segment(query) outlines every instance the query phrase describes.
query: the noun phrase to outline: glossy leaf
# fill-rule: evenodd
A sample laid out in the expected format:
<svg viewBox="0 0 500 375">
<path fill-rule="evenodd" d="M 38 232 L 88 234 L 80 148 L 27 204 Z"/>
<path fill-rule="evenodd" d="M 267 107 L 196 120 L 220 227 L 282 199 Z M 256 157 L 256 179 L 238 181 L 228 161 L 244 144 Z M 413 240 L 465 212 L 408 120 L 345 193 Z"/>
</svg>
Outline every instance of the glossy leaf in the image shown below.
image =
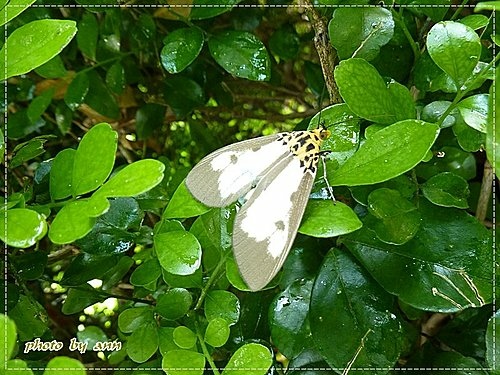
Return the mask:
<svg viewBox="0 0 500 375">
<path fill-rule="evenodd" d="M 335 67 L 335 78 L 338 85 L 341 96 L 352 111 L 357 115 L 370 121 L 386 124 L 391 124 L 398 121 L 415 118 L 415 105 L 408 89 L 393 80 L 387 83 L 385 81 L 374 67 L 364 60 L 357 58 L 354 58 L 342 61 Z"/>
<path fill-rule="evenodd" d="M 229 11 L 233 8 L 234 5 L 238 4 L 242 0 L 219 0 L 216 7 L 211 0 L 193 0 L 194 7 L 191 9 L 190 18 L 195 20 L 211 18 Z"/>
<path fill-rule="evenodd" d="M 374 230 L 380 240 L 387 243 L 400 245 L 405 243 L 414 237 L 420 226 L 421 218 L 416 206 L 402 196 L 398 191 L 385 188 L 372 191 L 368 197 L 368 210 L 372 216 L 367 217 L 365 223 L 370 229 Z"/>
<path fill-rule="evenodd" d="M 130 276 L 130 281 L 132 285 L 139 286 L 146 286 L 151 283 L 154 283 L 161 275 L 161 268 L 159 264 L 157 259 L 151 259 L 138 266 Z"/>
<path fill-rule="evenodd" d="M 200 215 L 207 212 L 211 209 L 195 199 L 188 190 L 184 182 L 179 185 L 179 186 L 173 195 L 168 205 L 163 214 L 163 218 L 186 218 Z"/>
<path fill-rule="evenodd" d="M 402 323 L 392 311 L 393 297 L 389 296 L 347 253 L 334 249 L 326 257 L 315 282 L 311 296 L 310 311 L 311 332 L 318 349 L 330 366 L 337 368 L 345 368 L 349 366 L 356 368 L 364 367 L 368 368 L 391 367 L 395 364 L 403 349 Z M 342 344 L 336 342 L 335 337 L 341 338 Z M 331 327 L 335 327 L 335 336 L 332 335 Z"/>
<path fill-rule="evenodd" d="M 27 73 L 48 61 L 61 52 L 64 47 L 70 42 L 76 33 L 76 22 L 69 20 L 42 19 L 30 22 L 14 30 L 5 43 L 0 51 L 0 71 L 3 79 Z"/>
<path fill-rule="evenodd" d="M 90 84 L 88 75 L 82 72 L 75 76 L 69 85 L 64 96 L 64 100 L 67 106 L 72 110 L 76 110 L 84 101 L 89 90 L 89 86 Z"/>
<path fill-rule="evenodd" d="M 361 146 L 354 156 L 344 164 L 328 178 L 331 185 L 348 185 L 352 186 L 378 183 L 395 177 L 411 169 L 424 159 L 439 133 L 439 129 L 436 125 L 417 120 L 405 120 L 387 127 L 377 132 Z M 405 150 L 404 154 L 400 150 Z"/>
<path fill-rule="evenodd" d="M 451 172 L 444 172 L 434 176 L 427 181 L 422 187 L 422 193 L 428 200 L 437 205 L 447 207 L 467 208 L 468 206 L 467 200 L 470 193 L 467 181 L 461 177 Z"/>
<path fill-rule="evenodd" d="M 497 336 L 500 329 L 499 325 L 500 313 L 499 311 L 496 311 L 493 316 L 489 319 L 488 324 L 486 335 L 486 361 L 492 369 L 493 373 L 496 374 L 500 372 L 500 363 L 497 361 L 500 356 L 500 347 L 496 341 L 498 338 Z"/>
<path fill-rule="evenodd" d="M 94 14 L 90 13 L 83 13 L 81 20 L 78 23 L 78 32 L 76 36 L 77 45 L 82 53 L 88 58 L 96 62 L 96 52 L 99 32 L 98 23 Z"/>
<path fill-rule="evenodd" d="M 160 183 L 164 176 L 165 165 L 159 161 L 151 159 L 144 159 L 128 165 L 113 176 L 95 193 L 96 196 L 107 197 L 120 197 L 135 196 L 143 193 L 151 189 Z"/>
<path fill-rule="evenodd" d="M 46 375 L 60 375 L 61 371 L 66 369 L 71 368 L 71 373 L 77 375 L 86 375 L 86 369 L 84 365 L 79 361 L 75 359 L 69 357 L 63 356 L 58 356 L 51 359 L 48 363 L 43 374 Z"/>
<path fill-rule="evenodd" d="M 97 189 L 105 181 L 112 171 L 115 159 L 115 154 L 117 147 L 117 132 L 113 130 L 109 124 L 104 123 L 93 126 L 82 139 L 74 156 L 74 160 L 72 174 L 72 192 L 75 197 Z"/>
<path fill-rule="evenodd" d="M 486 140 L 486 151 L 488 160 L 493 167 L 497 174 L 500 169 L 500 152 L 496 152 L 500 149 L 500 126 L 496 126 L 493 124 L 500 124 L 500 111 L 492 109 L 500 108 L 500 95 L 493 95 L 494 91 L 499 92 L 498 82 L 500 82 L 500 69 L 496 68 L 496 78 L 490 90 L 490 100 L 488 118 L 486 130 L 487 135 Z"/>
<path fill-rule="evenodd" d="M 388 43 L 393 36 L 394 32 L 394 21 L 389 10 L 381 7 L 360 7 L 356 8 L 339 8 L 335 10 L 328 26 L 330 41 L 337 51 L 340 59 L 346 59 L 350 57 L 358 57 L 369 61 L 375 58 L 378 54 L 381 47 Z"/>
<path fill-rule="evenodd" d="M 438 210 L 435 206 L 420 199 L 419 208 L 422 220 L 420 229 L 412 240 L 402 245 L 390 245 L 377 240 L 370 231 L 364 228 L 344 239 L 344 243 L 376 280 L 389 292 L 396 295 L 407 304 L 422 310 L 441 312 L 455 312 L 470 307 L 479 307 L 491 301 L 491 276 L 492 272 L 491 253 L 491 234 L 473 217 L 461 210 L 452 208 L 442 208 Z M 393 271 L 387 272 L 388 267 Z"/>
<path fill-rule="evenodd" d="M 249 375 L 265 375 L 272 364 L 272 354 L 268 348 L 260 344 L 254 343 L 250 343 L 244 345 L 237 350 L 230 359 L 221 375 L 239 375 L 243 372 Z"/>
<path fill-rule="evenodd" d="M 426 43 L 428 52 L 435 63 L 452 78 L 459 88 L 471 77 L 472 73 L 478 62 L 481 54 L 481 45 L 479 37 L 471 28 L 463 24 L 451 21 L 445 21 L 434 25 L 428 34 Z"/>
<path fill-rule="evenodd" d="M 147 361 L 158 349 L 159 342 L 156 323 L 150 322 L 141 326 L 140 328 L 136 330 L 128 337 L 126 349 L 128 355 L 133 361 L 141 363 Z"/>
<path fill-rule="evenodd" d="M 153 311 L 148 307 L 136 307 L 134 308 L 130 308 L 125 310 L 120 314 L 118 319 L 118 323 L 120 330 L 126 333 L 130 333 L 140 329 L 140 327 L 145 325 L 154 320 Z"/>
<path fill-rule="evenodd" d="M 72 195 L 72 176 L 74 161 L 76 150 L 68 148 L 61 151 L 57 154 L 52 163 L 50 174 L 50 192 L 52 199 L 57 200 L 66 198 Z"/>
<path fill-rule="evenodd" d="M 155 235 L 154 240 L 155 250 L 162 268 L 167 271 L 176 275 L 189 275 L 194 273 L 201 265 L 201 247 L 197 239 L 190 233 L 186 231 L 177 231 L 162 233 Z"/>
<path fill-rule="evenodd" d="M 164 45 L 160 55 L 162 65 L 171 74 L 179 73 L 189 66 L 196 58 L 202 49 L 204 42 L 204 36 L 202 31 L 196 27 L 191 27 L 189 28 L 185 28 L 177 29 L 167 35 L 163 41 Z"/>
<path fill-rule="evenodd" d="M 208 324 L 205 333 L 204 339 L 206 343 L 214 347 L 220 347 L 224 345 L 227 341 L 230 334 L 230 330 L 229 325 L 224 319 L 220 318 L 213 318 Z"/>
<path fill-rule="evenodd" d="M 173 334 L 173 340 L 177 346 L 183 349 L 190 349 L 194 347 L 197 341 L 197 337 L 195 333 L 185 326 L 179 326 L 174 329 Z"/>
<path fill-rule="evenodd" d="M 457 107 L 465 122 L 472 128 L 483 133 L 486 133 L 487 119 L 489 108 L 489 94 L 477 94 L 479 95 L 474 95 L 467 98 L 458 103 Z"/>
<path fill-rule="evenodd" d="M 288 358 L 294 358 L 303 350 L 314 345 L 311 339 L 311 333 L 309 325 L 309 306 L 312 288 L 313 284 L 312 280 L 303 281 L 299 280 L 277 295 L 271 303 L 269 317 L 271 328 L 271 335 L 273 344 Z"/>
<path fill-rule="evenodd" d="M 200 353 L 188 350 L 173 350 L 168 352 L 163 356 L 162 363 L 162 368 L 168 375 L 203 375 L 205 366 L 205 356 Z"/>
<path fill-rule="evenodd" d="M 216 318 L 222 318 L 231 325 L 238 322 L 240 314 L 240 303 L 237 297 L 233 293 L 222 290 L 215 290 L 208 293 L 205 302 L 205 315 L 208 321 L 210 321 Z"/>
<path fill-rule="evenodd" d="M 307 205 L 302 222 L 299 228 L 300 233 L 315 237 L 335 237 L 352 232 L 360 228 L 362 224 L 350 207 L 340 202 L 334 202 L 330 199 L 326 200 L 310 200 Z"/>
<path fill-rule="evenodd" d="M 90 205 L 88 200 L 79 200 L 66 204 L 57 214 L 51 224 L 49 231 L 49 237 L 51 241 L 57 244 L 63 244 L 72 242 L 83 237 L 92 230 L 96 220 L 95 215 L 91 213 L 94 211 Z"/>
<path fill-rule="evenodd" d="M 12 158 L 9 164 L 9 168 L 15 168 L 44 153 L 45 151 L 44 145 L 47 141 L 49 137 L 35 137 L 26 142 L 21 143 L 13 150 L 12 154 Z"/>
<path fill-rule="evenodd" d="M 193 301 L 190 293 L 187 289 L 181 288 L 172 288 L 165 293 L 159 296 L 157 302 L 156 307 L 156 311 L 163 317 L 167 319 L 174 320 L 178 319 L 184 316 L 189 310 L 191 306 Z"/>
<path fill-rule="evenodd" d="M 31 246 L 44 237 L 47 232 L 47 224 L 43 216 L 35 211 L 24 208 L 16 208 L 8 210 L 0 215 L 0 228 L 4 228 L 0 232 L 0 239 L 6 243 L 7 245 L 19 248 L 26 248 Z"/>
<path fill-rule="evenodd" d="M 209 49 L 212 56 L 220 66 L 221 66 L 229 73 L 237 77 L 257 81 L 268 81 L 270 78 L 270 59 L 264 44 L 254 35 L 250 33 L 241 31 L 225 31 L 227 32 L 215 35 L 208 40 Z"/>
<path fill-rule="evenodd" d="M 117 257 L 111 256 L 94 255 L 83 253 L 75 257 L 67 268 L 61 281 L 61 284 L 65 286 L 78 286 L 85 283 L 91 279 L 103 277 L 110 269 L 116 265 L 117 261 Z"/>
<path fill-rule="evenodd" d="M 23 12 L 31 6 L 35 1 L 33 0 L 11 0 L 8 4 L 3 4 L 3 13 L 0 17 L 0 26 L 2 26 Z"/>
<path fill-rule="evenodd" d="M 3 328 L 0 334 L 0 349 L 4 355 L 0 359 L 0 364 L 5 367 L 5 360 L 10 358 L 13 354 L 16 342 L 17 335 L 15 323 L 12 319 L 2 313 L 0 316 L 0 323 Z"/>
</svg>

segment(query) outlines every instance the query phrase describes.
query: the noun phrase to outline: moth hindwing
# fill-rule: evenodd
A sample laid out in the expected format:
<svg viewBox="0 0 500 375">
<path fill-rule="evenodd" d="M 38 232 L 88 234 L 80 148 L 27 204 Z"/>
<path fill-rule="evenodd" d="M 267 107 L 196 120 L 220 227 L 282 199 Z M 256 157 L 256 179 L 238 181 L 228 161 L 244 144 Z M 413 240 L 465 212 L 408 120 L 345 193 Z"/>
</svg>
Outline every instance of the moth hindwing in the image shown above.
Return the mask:
<svg viewBox="0 0 500 375">
<path fill-rule="evenodd" d="M 197 164 L 186 178 L 186 186 L 196 199 L 211 207 L 223 207 L 243 197 L 247 198 L 236 216 L 233 231 L 233 252 L 241 275 L 250 289 L 255 291 L 264 288 L 280 269 L 293 243 L 305 209 L 315 176 L 320 155 L 321 142 L 330 135 L 329 131 L 324 129 L 316 129 L 311 131 L 298 131 L 262 137 L 233 144 L 220 149 L 208 155 Z"/>
</svg>

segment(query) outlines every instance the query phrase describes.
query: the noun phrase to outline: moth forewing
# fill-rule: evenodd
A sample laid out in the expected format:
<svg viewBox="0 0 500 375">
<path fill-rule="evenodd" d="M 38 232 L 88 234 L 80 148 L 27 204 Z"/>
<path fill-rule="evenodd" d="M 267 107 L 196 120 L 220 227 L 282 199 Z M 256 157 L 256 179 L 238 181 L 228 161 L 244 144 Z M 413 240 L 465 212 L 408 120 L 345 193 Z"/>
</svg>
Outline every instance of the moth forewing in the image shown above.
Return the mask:
<svg viewBox="0 0 500 375">
<path fill-rule="evenodd" d="M 236 262 L 243 278 L 249 288 L 254 291 L 264 288 L 280 269 L 293 243 L 305 209 L 315 176 L 315 170 L 304 169 L 301 165 L 300 161 L 295 155 L 290 154 L 278 163 L 262 178 L 249 199 L 242 207 L 236 216 L 233 232 L 233 250 Z"/>
<path fill-rule="evenodd" d="M 191 170 L 186 179 L 186 186 L 193 196 L 206 205 L 212 207 L 225 207 L 243 196 L 256 185 L 260 177 L 265 174 L 281 159 L 290 152 L 288 147 L 277 140 L 280 135 L 276 134 L 248 140 L 229 145 L 213 152 L 204 158 Z"/>
</svg>

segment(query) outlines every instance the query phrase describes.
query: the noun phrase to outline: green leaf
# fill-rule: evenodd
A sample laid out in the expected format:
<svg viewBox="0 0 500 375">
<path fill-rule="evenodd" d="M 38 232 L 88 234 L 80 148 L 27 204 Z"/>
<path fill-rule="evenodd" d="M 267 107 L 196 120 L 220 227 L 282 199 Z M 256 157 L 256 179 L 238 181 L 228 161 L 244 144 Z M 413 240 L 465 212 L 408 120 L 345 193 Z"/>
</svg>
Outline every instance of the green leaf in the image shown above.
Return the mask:
<svg viewBox="0 0 500 375">
<path fill-rule="evenodd" d="M 201 247 L 195 236 L 188 232 L 178 230 L 154 235 L 154 242 L 155 250 L 162 268 L 171 273 L 178 275 L 189 275 L 194 273 L 201 265 Z"/>
<path fill-rule="evenodd" d="M 164 94 L 165 100 L 178 117 L 184 117 L 190 113 L 194 109 L 201 106 L 205 103 L 205 93 L 202 87 L 195 81 L 191 79 L 179 75 L 177 76 L 171 76 L 166 80 Z"/>
<path fill-rule="evenodd" d="M 11 169 L 15 168 L 32 159 L 44 153 L 45 152 L 44 145 L 50 137 L 48 136 L 42 136 L 38 137 L 35 137 L 27 141 L 17 145 L 14 149 L 11 161 L 10 160 L 9 166 Z"/>
<path fill-rule="evenodd" d="M 184 182 L 182 182 L 174 193 L 169 203 L 162 216 L 164 218 L 186 218 L 201 215 L 211 210 L 211 208 L 206 206 L 200 202 L 196 200 L 188 190 Z"/>
<path fill-rule="evenodd" d="M 222 374 L 225 375 L 239 375 L 243 372 L 248 375 L 266 375 L 273 362 L 273 357 L 271 351 L 263 345 L 255 343 L 250 343 L 242 346 L 233 354 L 226 366 Z"/>
<path fill-rule="evenodd" d="M 475 12 L 478 12 L 486 10 L 496 11 L 500 10 L 500 1 L 485 1 L 487 2 L 482 2 L 478 3 L 474 9 Z"/>
<path fill-rule="evenodd" d="M 91 231 L 96 221 L 92 206 L 89 200 L 81 200 L 68 203 L 58 212 L 49 229 L 49 239 L 56 244 L 63 244 L 70 243 L 84 236 Z"/>
<path fill-rule="evenodd" d="M 193 5 L 189 18 L 193 20 L 197 20 L 211 18 L 229 11 L 237 4 L 243 0 L 218 0 L 217 4 L 215 5 L 212 0 L 194 0 Z"/>
<path fill-rule="evenodd" d="M 327 255 L 316 279 L 312 293 L 310 307 L 310 321 L 313 338 L 320 352 L 330 366 L 337 368 L 345 368 L 349 366 L 356 368 L 390 368 L 396 363 L 404 348 L 402 343 L 404 339 L 402 323 L 392 311 L 393 297 L 389 295 L 345 252 L 334 248 Z M 342 345 L 336 344 L 332 337 L 331 327 L 335 327 L 335 337 L 342 337 Z M 386 268 L 384 272 L 389 273 Z"/>
<path fill-rule="evenodd" d="M 403 245 L 390 245 L 377 240 L 364 226 L 354 235 L 347 235 L 343 240 L 347 247 L 359 260 L 370 273 L 388 292 L 397 296 L 406 303 L 418 309 L 437 312 L 455 312 L 470 307 L 482 306 L 492 300 L 492 292 L 491 233 L 473 217 L 462 210 L 451 208 L 440 208 L 423 200 L 419 200 L 419 209 L 422 219 L 420 229 L 413 239 Z"/>
<path fill-rule="evenodd" d="M 340 202 L 334 202 L 331 200 L 310 200 L 307 205 L 303 219 L 298 231 L 300 233 L 315 237 L 335 237 L 352 232 L 360 228 L 362 224 L 350 207 Z"/>
<path fill-rule="evenodd" d="M 388 124 L 407 119 L 411 119 L 415 118 L 415 105 L 412 97 L 408 89 L 393 80 L 387 83 L 380 75 L 376 69 L 365 60 L 357 58 L 354 58 L 342 61 L 335 68 L 335 78 L 338 85 L 341 96 L 352 111 L 359 116 L 373 122 Z"/>
<path fill-rule="evenodd" d="M 189 349 L 193 348 L 196 344 L 197 338 L 196 334 L 187 327 L 183 326 L 179 326 L 174 329 L 173 334 L 173 340 L 177 346 L 183 349 Z"/>
<path fill-rule="evenodd" d="M 72 192 L 74 197 L 87 193 L 100 187 L 110 174 L 114 164 L 118 137 L 117 132 L 113 130 L 109 124 L 105 123 L 101 123 L 92 127 L 82 139 L 74 156 L 74 161 L 72 173 Z"/>
<path fill-rule="evenodd" d="M 27 115 L 31 123 L 35 123 L 43 114 L 47 109 L 51 103 L 55 92 L 53 88 L 48 90 L 46 90 L 32 100 L 28 107 L 27 111 Z"/>
<path fill-rule="evenodd" d="M 161 276 L 161 268 L 156 258 L 153 258 L 138 266 L 130 276 L 130 284 L 137 286 L 146 286 L 151 283 L 155 283 L 157 279 Z"/>
<path fill-rule="evenodd" d="M 0 72 L 2 79 L 6 79 L 10 77 L 27 73 L 48 61 L 61 52 L 64 47 L 69 43 L 77 32 L 76 23 L 70 20 L 43 19 L 30 22 L 14 30 L 5 43 L 0 51 Z"/>
<path fill-rule="evenodd" d="M 300 280 L 293 283 L 275 297 L 270 306 L 269 315 L 269 319 L 271 330 L 271 337 L 273 343 L 286 358 L 294 358 L 302 352 L 306 348 L 314 346 L 309 325 L 309 306 L 312 288 L 313 284 L 312 280 Z"/>
<path fill-rule="evenodd" d="M 120 330 L 125 333 L 130 333 L 138 330 L 149 323 L 154 322 L 154 318 L 152 309 L 148 307 L 135 307 L 133 308 L 129 308 L 125 310 L 119 315 L 118 320 L 118 325 Z"/>
<path fill-rule="evenodd" d="M 120 109 L 116 99 L 112 92 L 109 89 L 104 82 L 103 78 L 98 74 L 97 70 L 87 70 L 86 73 L 89 79 L 89 88 L 84 101 L 88 106 L 99 114 L 108 118 L 117 119 L 120 117 Z M 109 40 L 113 40 L 113 38 L 109 38 Z"/>
<path fill-rule="evenodd" d="M 475 152 L 483 148 L 486 144 L 486 134 L 478 131 L 469 126 L 461 118 L 453 125 L 452 129 L 457 139 L 459 146 L 464 150 L 470 152 Z"/>
<path fill-rule="evenodd" d="M 459 22 L 473 29 L 473 30 L 477 30 L 487 26 L 489 23 L 489 18 L 484 15 L 480 14 L 474 14 L 466 16 L 463 18 L 458 20 L 458 23 Z M 477 9 L 476 7 L 475 10 Z"/>
<path fill-rule="evenodd" d="M 331 186 L 346 185 L 350 186 L 372 184 L 385 181 L 397 176 L 411 169 L 424 159 L 439 134 L 439 129 L 437 125 L 417 120 L 406 120 L 386 127 L 372 135 L 359 149 L 352 157 L 328 178 Z M 400 150 L 405 150 L 404 154 Z"/>
<path fill-rule="evenodd" d="M 248 32 L 231 30 L 212 36 L 208 41 L 208 45 L 212 56 L 220 66 L 221 66 L 229 73 L 237 77 L 257 81 L 268 81 L 271 76 L 271 65 L 268 53 L 263 43 L 254 35 Z"/>
<path fill-rule="evenodd" d="M 402 245 L 414 237 L 420 226 L 420 215 L 414 205 L 401 195 L 399 191 L 386 188 L 381 188 L 371 192 L 368 198 L 368 210 L 372 216 L 368 216 L 365 222 L 370 228 L 374 230 L 380 240 L 386 243 Z"/>
<path fill-rule="evenodd" d="M 325 140 L 322 145 L 322 149 L 330 151 L 328 159 L 335 159 L 339 164 L 343 164 L 347 159 L 353 155 L 359 146 L 360 120 L 349 108 L 345 103 L 333 105 L 325 108 L 315 115 L 309 122 L 308 130 L 317 129 L 323 123 L 331 132 L 330 137 Z"/>
<path fill-rule="evenodd" d="M 84 330 L 77 332 L 77 337 L 79 341 L 88 344 L 87 348 L 91 349 L 98 343 L 108 342 L 108 337 L 100 327 L 96 326 L 85 326 Z"/>
<path fill-rule="evenodd" d="M 24 280 L 35 280 L 42 277 L 44 271 L 47 264 L 48 256 L 47 254 L 41 251 L 36 251 L 34 252 L 28 252 L 17 256 L 10 261 L 15 265 L 15 266 L 18 277 Z"/>
<path fill-rule="evenodd" d="M 17 303 L 9 312 L 9 317 L 14 321 L 17 328 L 18 337 L 20 341 L 28 341 L 36 337 L 41 338 L 48 329 L 47 325 L 48 315 L 44 308 L 34 299 L 21 294 Z"/>
<path fill-rule="evenodd" d="M 117 257 L 111 256 L 94 255 L 85 253 L 81 253 L 73 259 L 69 266 L 65 271 L 64 275 L 60 283 L 65 286 L 79 286 L 94 278 L 100 278 L 109 270 L 117 264 Z"/>
<path fill-rule="evenodd" d="M 8 22 L 16 17 L 30 7 L 36 0 L 12 0 L 8 2 L 4 1 L 2 3 L 2 10 L 0 18 L 0 26 L 4 25 Z"/>
<path fill-rule="evenodd" d="M 85 284 L 79 288 L 81 289 L 75 289 L 73 288 L 69 289 L 67 296 L 62 307 L 62 312 L 67 315 L 70 315 L 81 312 L 85 308 L 103 300 L 102 296 L 99 295 L 94 288 L 87 284 Z"/>
<path fill-rule="evenodd" d="M 359 7 L 357 8 L 339 8 L 335 10 L 328 26 L 329 31 L 330 41 L 337 51 L 340 59 L 346 59 L 352 57 L 357 57 L 362 58 L 368 61 L 372 60 L 378 55 L 380 48 L 388 43 L 394 35 L 394 21 L 389 10 L 381 7 L 365 8 Z"/>
<path fill-rule="evenodd" d="M 470 194 L 469 188 L 466 180 L 456 174 L 449 172 L 443 172 L 443 173 L 436 175 L 429 179 L 426 183 L 422 185 L 422 193 L 429 201 L 439 206 L 447 207 L 468 208 L 468 203 L 467 199 Z"/>
<path fill-rule="evenodd" d="M 500 68 L 497 67 L 495 73 L 496 74 L 495 79 L 490 89 L 490 98 L 488 118 L 486 129 L 486 151 L 488 160 L 497 174 L 500 169 L 500 152 L 497 151 L 500 150 L 500 126 L 494 126 L 500 124 L 500 110 L 494 110 L 500 108 L 500 95 L 494 95 L 493 93 L 499 93 L 500 72 Z"/>
<path fill-rule="evenodd" d="M 496 374 L 500 373 L 500 364 L 498 360 L 500 357 L 500 347 L 496 341 L 498 338 L 498 333 L 500 329 L 499 318 L 500 320 L 500 311 L 497 310 L 491 318 L 489 319 L 487 328 L 486 337 L 486 362 L 492 369 L 492 373 Z"/>
<path fill-rule="evenodd" d="M 156 305 L 155 311 L 163 317 L 170 320 L 175 320 L 180 318 L 187 314 L 193 302 L 191 294 L 187 289 L 181 288 L 172 288 L 165 293 L 159 296 Z"/>
<path fill-rule="evenodd" d="M 428 52 L 435 63 L 454 80 L 455 84 L 460 88 L 470 77 L 479 60 L 481 53 L 481 46 L 480 39 L 473 29 L 461 23 L 450 21 L 445 21 L 434 25 L 428 34 L 426 44 Z"/>
<path fill-rule="evenodd" d="M 52 162 L 50 174 L 50 193 L 53 200 L 57 200 L 66 198 L 72 195 L 72 176 L 74 161 L 76 150 L 68 148 L 61 151 L 55 157 Z"/>
<path fill-rule="evenodd" d="M 203 375 L 205 364 L 205 357 L 203 354 L 187 350 L 173 350 L 168 352 L 163 356 L 162 363 L 162 368 L 168 375 Z"/>
<path fill-rule="evenodd" d="M 89 76 L 82 71 L 77 74 L 70 83 L 68 87 L 64 96 L 64 100 L 67 106 L 73 111 L 77 109 L 84 101 L 89 90 L 90 85 Z"/>
<path fill-rule="evenodd" d="M 60 56 L 57 55 L 50 60 L 39 67 L 35 69 L 35 72 L 41 76 L 48 79 L 65 77 L 68 73 Z"/>
<path fill-rule="evenodd" d="M 221 318 L 228 322 L 228 324 L 232 325 L 238 322 L 240 314 L 240 303 L 237 297 L 233 293 L 222 290 L 214 290 L 207 293 L 204 306 L 205 315 L 208 321 L 210 321 L 216 318 Z"/>
<path fill-rule="evenodd" d="M 474 178 L 476 175 L 476 161 L 473 155 L 469 152 L 465 152 L 458 148 L 446 146 L 444 146 L 434 152 L 434 156 L 428 163 L 422 164 L 417 167 L 417 175 L 425 179 L 429 179 L 436 174 L 443 172 L 452 172 L 462 177 L 467 180 Z"/>
<path fill-rule="evenodd" d="M 229 325 L 225 319 L 219 318 L 214 318 L 209 322 L 205 332 L 204 341 L 210 345 L 214 347 L 222 347 L 226 343 L 228 339 L 230 334 L 230 330 Z"/>
<path fill-rule="evenodd" d="M 477 94 L 469 97 L 463 100 L 458 103 L 457 107 L 465 122 L 468 125 L 472 128 L 483 133 L 486 133 L 487 119 L 489 108 L 489 94 Z"/>
<path fill-rule="evenodd" d="M 5 369 L 5 360 L 11 358 L 15 348 L 17 336 L 16 326 L 13 320 L 4 314 L 0 314 L 0 323 L 3 328 L 2 329 L 0 335 L 0 351 L 4 354 L 0 359 L 0 365 Z"/>
<path fill-rule="evenodd" d="M 179 73 L 189 66 L 196 58 L 199 54 L 204 44 L 204 36 L 202 30 L 197 27 L 175 29 L 163 39 L 164 46 L 160 55 L 162 65 L 171 74 Z"/>
<path fill-rule="evenodd" d="M 296 33 L 294 29 L 290 27 L 283 27 L 276 30 L 271 36 L 269 40 L 269 47 L 273 54 L 274 54 L 280 58 L 287 60 L 291 60 L 295 58 L 299 52 L 300 42 L 299 38 Z"/>
<path fill-rule="evenodd" d="M 165 165 L 159 161 L 151 159 L 144 159 L 128 165 L 122 169 L 107 181 L 94 195 L 106 197 L 122 197 L 135 196 L 144 193 L 157 185 L 163 180 Z"/>
<path fill-rule="evenodd" d="M 125 88 L 125 71 L 123 66 L 120 62 L 116 62 L 107 70 L 106 75 L 106 85 L 113 93 L 118 94 L 122 94 Z"/>
<path fill-rule="evenodd" d="M 141 363 L 146 361 L 154 355 L 158 348 L 159 344 L 158 332 L 157 331 L 158 328 L 155 322 L 148 322 L 137 329 L 128 337 L 126 349 L 128 356 L 135 362 Z"/>
<path fill-rule="evenodd" d="M 70 367 L 71 371 L 71 374 L 80 375 L 86 375 L 86 369 L 84 365 L 79 361 L 75 359 L 64 356 L 58 356 L 51 359 L 48 363 L 43 374 L 46 375 L 60 375 L 62 371 L 67 371 Z"/>
<path fill-rule="evenodd" d="M 0 230 L 0 239 L 6 243 L 7 245 L 19 248 L 26 248 L 31 246 L 44 237 L 47 232 L 47 225 L 44 216 L 32 210 L 23 208 L 14 208 L 2 213 L 0 216 L 0 228 L 4 228 L 4 230 Z"/>
<path fill-rule="evenodd" d="M 95 15 L 91 13 L 87 12 L 82 14 L 82 18 L 78 23 L 78 32 L 76 36 L 76 39 L 79 50 L 81 51 L 83 55 L 93 61 L 96 61 L 96 51 L 98 39 L 99 30 L 99 26 Z"/>
</svg>

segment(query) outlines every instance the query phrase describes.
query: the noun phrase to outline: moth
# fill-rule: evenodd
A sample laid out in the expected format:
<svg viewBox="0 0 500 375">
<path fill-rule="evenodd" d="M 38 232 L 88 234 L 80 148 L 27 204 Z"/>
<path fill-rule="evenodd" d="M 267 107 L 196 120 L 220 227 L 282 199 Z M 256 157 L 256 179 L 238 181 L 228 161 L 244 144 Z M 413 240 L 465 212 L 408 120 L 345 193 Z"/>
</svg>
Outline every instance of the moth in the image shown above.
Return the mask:
<svg viewBox="0 0 500 375">
<path fill-rule="evenodd" d="M 244 202 L 235 217 L 232 238 L 233 253 L 240 273 L 250 290 L 257 291 L 265 287 L 280 269 L 294 241 L 314 182 L 319 160 L 323 153 L 320 149 L 323 141 L 330 136 L 330 131 L 325 128 L 319 128 L 308 131 L 295 131 L 260 137 L 232 144 L 217 150 L 205 157 L 191 170 L 186 179 L 186 187 L 195 198 L 210 207 L 224 207 L 242 198 Z"/>
</svg>

